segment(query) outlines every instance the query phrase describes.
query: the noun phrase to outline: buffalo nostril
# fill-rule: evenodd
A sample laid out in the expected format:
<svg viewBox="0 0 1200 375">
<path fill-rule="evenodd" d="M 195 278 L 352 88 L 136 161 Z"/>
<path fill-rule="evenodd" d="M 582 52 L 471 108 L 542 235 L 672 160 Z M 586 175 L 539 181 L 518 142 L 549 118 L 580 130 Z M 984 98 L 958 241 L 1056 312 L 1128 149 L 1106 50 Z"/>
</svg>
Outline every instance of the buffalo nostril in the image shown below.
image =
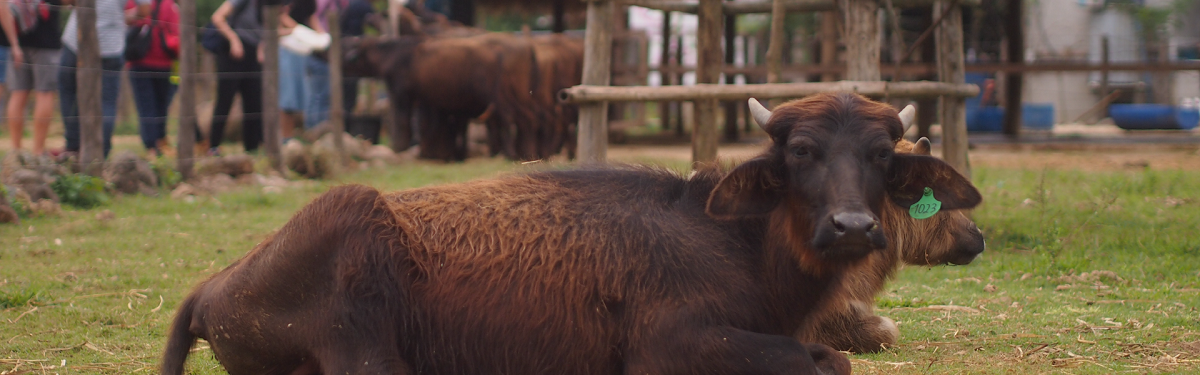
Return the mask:
<svg viewBox="0 0 1200 375">
<path fill-rule="evenodd" d="M 864 235 L 878 228 L 878 222 L 870 215 L 862 213 L 840 213 L 833 216 L 832 221 L 835 229 L 840 233 L 856 235 Z"/>
</svg>

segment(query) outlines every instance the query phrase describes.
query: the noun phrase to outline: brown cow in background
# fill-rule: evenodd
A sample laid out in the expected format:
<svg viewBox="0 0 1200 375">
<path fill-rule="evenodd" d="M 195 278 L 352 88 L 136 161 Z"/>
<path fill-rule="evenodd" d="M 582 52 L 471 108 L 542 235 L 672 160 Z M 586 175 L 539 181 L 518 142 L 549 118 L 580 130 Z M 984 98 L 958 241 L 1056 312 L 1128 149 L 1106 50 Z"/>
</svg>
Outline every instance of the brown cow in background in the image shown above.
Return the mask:
<svg viewBox="0 0 1200 375">
<path fill-rule="evenodd" d="M 537 109 L 541 107 L 530 94 L 540 78 L 533 48 L 528 40 L 505 34 L 490 33 L 464 38 L 432 38 L 417 36 L 394 39 L 362 38 L 347 40 L 345 72 L 350 75 L 381 77 L 387 85 L 396 124 L 391 131 L 394 148 L 405 149 L 413 137 L 409 122 L 414 104 L 420 108 L 420 158 L 445 160 L 465 160 L 467 153 L 466 128 L 469 120 L 479 116 L 491 106 L 503 122 L 518 128 L 518 134 L 535 133 L 534 127 L 539 121 Z M 515 149 L 510 157 L 517 159 L 537 159 L 536 138 L 527 137 Z"/>
<path fill-rule="evenodd" d="M 842 300 L 830 304 L 829 308 L 808 321 L 796 336 L 801 341 L 819 342 L 840 350 L 861 353 L 872 353 L 896 344 L 900 331 L 893 320 L 874 314 L 875 297 L 900 267 L 901 262 L 912 265 L 969 264 L 985 247 L 983 235 L 970 218 L 958 210 L 942 211 L 929 218 L 920 220 L 910 217 L 906 210 L 892 204 L 886 204 L 880 219 L 889 241 L 887 250 L 873 254 L 854 271 L 848 272 L 843 286 L 845 293 Z M 915 143 L 902 139 L 896 145 L 894 152 L 930 156 L 929 139 L 923 138 Z"/>
<path fill-rule="evenodd" d="M 974 207 L 981 199 L 977 190 L 948 164 L 928 156 L 895 154 L 892 148 L 903 132 L 894 109 L 854 94 L 817 95 L 780 106 L 773 114 L 760 106 L 751 109 L 772 140 L 765 152 L 725 173 L 711 168 L 688 178 L 668 171 L 643 168 L 606 168 L 545 172 L 383 194 L 362 186 L 336 187 L 303 209 L 278 232 L 241 259 L 200 285 L 180 306 L 164 353 L 163 374 L 179 374 L 195 337 L 206 338 L 219 362 L 232 374 L 310 374 L 377 373 L 400 374 L 617 374 L 670 373 L 849 374 L 847 357 L 821 344 L 803 344 L 791 337 L 811 315 L 835 298 L 845 273 L 888 246 L 879 218 L 885 204 L 912 205 L 929 186 L 948 210 Z"/>
</svg>

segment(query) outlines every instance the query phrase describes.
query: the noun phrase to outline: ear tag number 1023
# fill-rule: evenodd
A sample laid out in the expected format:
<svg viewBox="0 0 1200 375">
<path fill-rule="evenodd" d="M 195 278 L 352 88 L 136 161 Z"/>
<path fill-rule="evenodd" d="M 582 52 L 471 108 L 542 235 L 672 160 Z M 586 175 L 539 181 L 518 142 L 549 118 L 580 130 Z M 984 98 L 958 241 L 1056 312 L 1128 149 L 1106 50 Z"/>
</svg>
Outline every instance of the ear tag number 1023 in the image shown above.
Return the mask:
<svg viewBox="0 0 1200 375">
<path fill-rule="evenodd" d="M 925 186 L 923 196 L 919 201 L 912 205 L 911 205 L 909 210 L 910 216 L 916 219 L 925 219 L 930 217 L 940 211 L 941 206 L 941 202 L 934 198 L 932 189 Z"/>
</svg>

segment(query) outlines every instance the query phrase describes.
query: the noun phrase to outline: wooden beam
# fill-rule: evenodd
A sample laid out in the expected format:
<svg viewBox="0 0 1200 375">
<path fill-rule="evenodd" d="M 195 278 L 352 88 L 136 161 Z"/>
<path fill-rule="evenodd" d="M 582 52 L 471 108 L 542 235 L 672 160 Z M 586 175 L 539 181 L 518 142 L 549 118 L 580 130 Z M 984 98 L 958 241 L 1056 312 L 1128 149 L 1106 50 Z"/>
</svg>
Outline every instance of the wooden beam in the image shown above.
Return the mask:
<svg viewBox="0 0 1200 375">
<path fill-rule="evenodd" d="M 820 68 L 838 69 L 844 71 L 845 67 L 837 64 L 837 55 L 839 39 L 838 27 L 838 12 L 835 11 L 821 12 L 820 41 Z M 836 76 L 831 72 L 821 73 L 821 82 L 832 82 L 837 80 Z"/>
<path fill-rule="evenodd" d="M 95 0 L 78 0 L 75 9 L 77 19 L 78 45 L 75 73 L 80 144 L 80 162 L 84 173 L 97 177 L 101 175 L 104 161 L 103 146 L 103 117 L 101 103 L 102 71 L 98 37 L 96 32 L 97 26 Z"/>
<path fill-rule="evenodd" d="M 335 8 L 326 14 L 329 35 L 330 33 L 331 43 L 328 49 L 328 66 L 330 74 L 330 114 L 329 118 L 335 135 L 334 145 L 341 160 L 342 165 L 349 165 L 350 157 L 346 151 L 342 135 L 345 131 L 345 118 L 342 61 L 342 47 L 340 17 L 339 11 Z"/>
<path fill-rule="evenodd" d="M 1007 63 L 1019 66 L 1024 64 L 1024 54 L 1025 50 L 1023 20 L 1023 6 L 1024 0 L 1007 0 L 1007 13 L 1004 23 L 1007 45 Z M 1019 136 L 1022 116 L 1023 75 L 1019 72 L 1006 72 L 1004 79 L 1006 114 L 1002 132 L 1011 137 Z"/>
<path fill-rule="evenodd" d="M 723 137 L 725 141 L 734 142 L 739 139 L 740 133 L 737 125 L 738 113 L 738 109 L 741 108 L 741 103 L 734 101 L 723 102 L 724 110 L 724 118 Z M 724 29 L 724 66 L 734 66 L 735 62 L 736 21 L 737 17 L 733 15 L 725 15 L 724 20 L 725 24 Z M 735 84 L 735 75 L 731 74 L 725 74 L 724 80 L 725 84 L 730 85 Z"/>
<path fill-rule="evenodd" d="M 261 17 L 263 25 L 261 50 L 263 54 L 262 65 L 262 111 L 261 115 L 264 147 L 272 168 L 282 175 L 285 175 L 281 154 L 282 135 L 280 130 L 279 83 L 279 15 L 284 7 L 273 3 L 262 7 L 265 16 Z"/>
<path fill-rule="evenodd" d="M 696 1 L 652 0 L 628 0 L 626 4 L 657 10 L 676 11 L 697 14 L 700 4 Z M 726 14 L 745 14 L 768 13 L 772 12 L 773 0 L 739 0 L 722 3 L 722 12 Z M 784 0 L 784 7 L 789 12 L 805 12 L 836 11 L 838 8 L 836 0 Z M 894 0 L 894 5 L 901 8 L 930 6 L 934 0 Z M 980 0 L 968 0 L 964 2 L 974 5 L 980 4 Z"/>
<path fill-rule="evenodd" d="M 586 85 L 606 86 L 610 85 L 612 38 L 610 27 L 614 4 L 609 0 L 595 0 L 588 3 L 587 12 L 587 25 L 585 33 L 584 61 L 582 83 Z M 606 161 L 607 141 L 607 102 L 600 101 L 579 105 L 578 142 L 578 160 L 585 163 L 592 162 L 602 162 Z"/>
<path fill-rule="evenodd" d="M 721 9 L 722 0 L 701 0 L 698 14 L 697 41 L 698 64 L 696 74 L 696 83 L 717 84 L 723 63 L 723 55 L 721 45 L 723 30 L 723 15 Z M 716 125 L 717 98 L 701 98 L 694 100 L 694 110 L 695 128 L 692 135 L 692 156 L 693 166 L 716 161 L 718 144 L 718 133 Z"/>
<path fill-rule="evenodd" d="M 568 0 L 553 0 L 552 18 L 552 33 L 562 33 L 566 30 L 565 9 L 565 2 Z"/>
<path fill-rule="evenodd" d="M 909 82 L 855 81 L 832 82 L 738 85 L 699 84 L 690 86 L 678 86 L 656 87 L 641 86 L 619 87 L 584 85 L 573 87 L 560 91 L 559 98 L 562 102 L 579 104 L 615 101 L 658 101 L 662 100 L 691 101 L 705 99 L 728 100 L 744 100 L 752 97 L 761 99 L 782 98 L 797 98 L 825 92 L 841 92 L 856 93 L 873 97 L 917 98 L 947 96 L 963 98 L 979 95 L 979 87 L 972 84 L 951 84 L 940 82 L 921 81 Z"/>
<path fill-rule="evenodd" d="M 965 66 L 965 72 L 992 72 L 1015 73 L 1044 72 L 1085 72 L 1106 70 L 1111 71 L 1158 72 L 1181 71 L 1200 71 L 1200 63 L 1185 62 L 1111 63 L 1107 67 L 1097 64 L 1070 61 L 1056 62 L 1051 61 L 1028 64 L 997 63 L 971 64 Z M 794 65 L 784 65 L 781 70 L 787 73 L 823 74 L 844 74 L 847 70 L 846 65 L 828 65 L 796 64 Z M 926 75 L 937 73 L 936 64 L 905 64 L 898 67 L 890 64 L 879 67 L 882 74 Z M 726 66 L 721 72 L 728 74 L 766 75 L 767 68 L 763 66 L 754 66 L 746 67 Z M 650 71 L 665 71 L 674 74 L 680 74 L 695 71 L 695 66 L 684 66 L 670 65 Z M 614 73 L 624 73 L 628 70 L 615 68 Z"/>
<path fill-rule="evenodd" d="M 766 55 L 766 71 L 767 83 L 779 83 L 782 69 L 782 54 L 784 39 L 784 25 L 786 13 L 784 9 L 784 0 L 773 0 L 773 7 L 771 15 L 770 34 L 768 47 Z"/>
<path fill-rule="evenodd" d="M 659 66 L 660 86 L 667 86 L 672 84 L 674 73 L 670 73 L 665 69 L 671 59 L 670 45 L 671 37 L 671 12 L 667 11 L 663 11 L 662 33 L 661 38 L 662 46 Z M 666 101 L 658 102 L 660 117 L 660 127 L 667 130 L 670 127 L 671 111 L 672 102 Z"/>
<path fill-rule="evenodd" d="M 881 79 L 880 64 L 881 47 L 880 42 L 880 33 L 877 16 L 879 5 L 873 0 L 844 0 L 844 38 L 846 46 L 847 80 L 862 81 L 877 81 Z"/>
<path fill-rule="evenodd" d="M 197 40 L 195 20 L 196 7 L 194 1 L 185 1 L 178 4 L 180 14 L 179 91 L 179 130 L 177 136 L 177 168 L 184 182 L 193 178 L 194 156 L 194 147 L 197 141 L 196 136 L 197 131 L 196 100 L 197 81 L 194 74 L 198 72 L 197 65 Z"/>
<path fill-rule="evenodd" d="M 939 80 L 948 84 L 961 84 L 965 82 L 964 71 L 965 73 L 963 50 L 962 14 L 961 7 L 955 0 L 940 0 L 934 6 L 934 17 L 944 17 L 943 21 L 936 31 L 937 61 L 939 72 Z M 969 178 L 970 174 L 970 165 L 968 155 L 968 143 L 966 126 L 965 97 L 942 96 L 940 105 L 943 140 L 943 159 Z"/>
</svg>

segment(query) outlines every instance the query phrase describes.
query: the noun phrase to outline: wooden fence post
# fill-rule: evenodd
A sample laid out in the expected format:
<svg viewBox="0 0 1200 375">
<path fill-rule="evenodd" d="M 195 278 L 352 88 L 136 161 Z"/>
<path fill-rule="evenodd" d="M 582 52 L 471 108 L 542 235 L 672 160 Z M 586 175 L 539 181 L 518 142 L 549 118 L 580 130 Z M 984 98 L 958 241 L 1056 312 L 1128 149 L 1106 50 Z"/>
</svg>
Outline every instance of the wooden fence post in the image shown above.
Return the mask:
<svg viewBox="0 0 1200 375">
<path fill-rule="evenodd" d="M 740 134 L 737 122 L 738 116 L 738 108 L 740 108 L 742 103 L 735 101 L 727 101 L 723 103 L 724 105 L 724 119 L 723 136 L 726 141 L 734 142 L 739 139 Z M 735 62 L 736 16 L 731 14 L 725 16 L 724 37 L 724 63 L 729 66 L 734 66 Z M 732 85 L 736 83 L 735 79 L 737 74 L 725 74 L 725 84 Z"/>
<path fill-rule="evenodd" d="M 779 83 L 781 79 L 782 59 L 784 39 L 784 25 L 786 13 L 784 9 L 783 0 L 773 0 L 772 6 L 769 42 L 766 57 L 767 75 L 766 77 L 767 83 Z"/>
<path fill-rule="evenodd" d="M 101 105 L 102 71 L 98 37 L 96 33 L 97 28 L 95 0 L 78 0 L 74 10 L 77 18 L 78 46 L 75 72 L 80 143 L 80 161 L 84 173 L 94 176 L 100 176 L 103 169 L 103 115 Z"/>
<path fill-rule="evenodd" d="M 280 130 L 279 83 L 279 15 L 283 7 L 279 4 L 279 0 L 269 0 L 263 8 L 262 23 L 262 50 L 264 55 L 262 62 L 262 112 L 261 116 L 264 146 L 272 168 L 282 175 L 286 174 L 282 165 L 281 150 L 282 135 Z M 244 114 L 248 116 L 253 114 Z"/>
<path fill-rule="evenodd" d="M 1020 65 L 1024 63 L 1024 53 L 1025 48 L 1023 28 L 1023 6 L 1024 0 L 1007 0 L 1007 15 L 1005 19 L 1005 31 L 1007 39 L 1007 63 Z M 1017 137 L 1020 133 L 1022 110 L 1023 74 L 1018 71 L 1005 73 L 1005 80 L 1004 85 L 1005 91 L 1006 115 L 1003 127 L 1003 132 L 1010 137 Z"/>
<path fill-rule="evenodd" d="M 613 4 L 611 0 L 593 0 L 588 2 L 587 13 L 587 26 L 585 34 L 585 46 L 582 85 L 609 85 L 611 76 L 612 35 L 610 30 L 612 22 Z M 607 102 L 583 104 L 579 106 L 578 157 L 581 163 L 606 161 L 607 145 Z"/>
<path fill-rule="evenodd" d="M 937 62 L 940 82 L 960 84 L 965 82 L 964 72 L 965 70 L 963 54 L 962 12 L 957 0 L 937 0 L 934 4 L 934 19 L 940 17 L 945 13 L 944 21 L 938 26 L 936 32 Z M 965 98 L 950 96 L 942 96 L 940 100 L 941 120 L 943 139 L 943 159 L 969 178 L 970 174 L 965 108 Z"/>
<path fill-rule="evenodd" d="M 881 80 L 880 69 L 881 49 L 877 13 L 879 6 L 875 0 L 843 0 L 846 53 L 847 69 L 846 80 L 855 81 L 877 81 Z"/>
<path fill-rule="evenodd" d="M 662 35 L 661 36 L 662 46 L 659 65 L 660 85 L 665 86 L 670 85 L 672 80 L 671 77 L 673 73 L 668 74 L 667 68 L 671 55 L 670 51 L 671 31 L 671 12 L 667 11 L 663 11 Z M 664 131 L 670 127 L 671 110 L 672 102 L 666 101 L 658 102 L 660 115 L 660 126 Z"/>
<path fill-rule="evenodd" d="M 721 49 L 723 14 L 721 0 L 701 0 L 698 12 L 698 21 L 697 40 L 698 58 L 696 70 L 696 83 L 717 83 L 723 64 L 723 55 Z M 692 137 L 692 156 L 693 168 L 700 163 L 716 161 L 718 144 L 718 136 L 716 126 L 716 120 L 717 98 L 696 100 L 693 102 L 695 127 Z"/>
<path fill-rule="evenodd" d="M 340 15 L 336 8 L 327 14 L 328 31 L 331 38 L 331 43 L 327 51 L 330 85 L 330 120 L 335 135 L 334 142 L 335 148 L 341 160 L 342 165 L 348 165 L 350 161 L 344 145 L 342 135 L 345 131 L 345 121 L 343 89 L 342 54 L 340 19 Z"/>
<path fill-rule="evenodd" d="M 184 181 L 190 180 L 193 176 L 194 156 L 194 147 L 197 140 L 195 136 L 197 124 L 196 108 L 197 72 L 197 43 L 196 12 L 195 1 L 182 1 L 178 4 L 180 12 L 180 32 L 179 75 L 180 79 L 179 88 L 179 122 L 177 154 L 177 167 Z"/>
</svg>

